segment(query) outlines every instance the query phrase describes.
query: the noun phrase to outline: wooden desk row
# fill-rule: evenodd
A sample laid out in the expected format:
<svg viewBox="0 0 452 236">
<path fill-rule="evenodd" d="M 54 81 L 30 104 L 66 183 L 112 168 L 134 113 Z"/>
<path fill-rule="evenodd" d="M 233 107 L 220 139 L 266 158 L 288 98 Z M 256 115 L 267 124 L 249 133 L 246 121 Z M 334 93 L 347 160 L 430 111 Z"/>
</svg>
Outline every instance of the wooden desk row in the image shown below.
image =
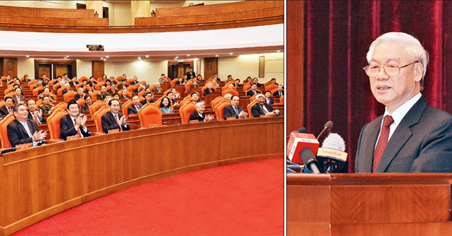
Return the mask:
<svg viewBox="0 0 452 236">
<path fill-rule="evenodd" d="M 283 162 L 284 144 L 284 117 L 275 118 L 246 119 L 223 122 L 212 122 L 169 126 L 136 130 L 92 137 L 42 146 L 0 155 L 0 235 L 8 235 L 46 218 L 75 206 L 126 188 L 158 179 L 200 169 L 241 162 L 271 158 L 280 158 Z M 284 188 L 282 184 L 275 188 Z"/>
</svg>

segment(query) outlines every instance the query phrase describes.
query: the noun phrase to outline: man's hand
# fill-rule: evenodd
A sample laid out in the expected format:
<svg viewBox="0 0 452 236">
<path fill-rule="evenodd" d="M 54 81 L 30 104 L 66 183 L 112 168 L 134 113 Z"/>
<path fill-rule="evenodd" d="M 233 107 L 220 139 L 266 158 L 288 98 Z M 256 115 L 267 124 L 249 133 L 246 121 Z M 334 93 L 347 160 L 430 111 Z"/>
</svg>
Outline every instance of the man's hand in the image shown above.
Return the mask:
<svg viewBox="0 0 452 236">
<path fill-rule="evenodd" d="M 248 113 L 244 111 L 241 111 L 239 115 L 239 118 L 246 118 L 248 115 Z"/>
<path fill-rule="evenodd" d="M 204 120 L 206 121 L 210 121 L 214 119 L 214 116 L 210 114 L 208 114 L 206 115 Z"/>
<path fill-rule="evenodd" d="M 45 139 L 47 135 L 47 132 L 43 131 L 39 130 L 41 131 L 37 131 L 33 134 L 32 139 L 33 142 Z"/>
</svg>

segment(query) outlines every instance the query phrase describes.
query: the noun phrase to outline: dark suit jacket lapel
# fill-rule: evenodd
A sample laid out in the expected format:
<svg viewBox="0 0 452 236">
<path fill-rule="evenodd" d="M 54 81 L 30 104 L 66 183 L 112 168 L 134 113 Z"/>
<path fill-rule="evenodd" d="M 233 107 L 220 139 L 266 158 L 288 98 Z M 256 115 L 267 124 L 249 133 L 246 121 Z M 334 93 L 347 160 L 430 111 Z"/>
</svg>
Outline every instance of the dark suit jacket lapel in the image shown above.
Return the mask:
<svg viewBox="0 0 452 236">
<path fill-rule="evenodd" d="M 372 168 L 374 151 L 375 144 L 377 140 L 377 137 L 379 133 L 382 116 L 380 116 L 373 122 L 369 124 L 366 128 L 365 133 L 361 141 L 361 147 L 362 153 L 360 153 L 360 158 L 362 163 L 360 164 L 359 168 L 360 172 L 365 173 L 370 173 L 372 172 Z"/>
<path fill-rule="evenodd" d="M 30 137 L 24 126 L 23 127 L 22 123 L 16 120 L 16 124 L 18 128 L 22 134 L 23 138 L 28 137 Z M 33 135 L 33 132 L 31 128 L 29 122 L 28 124 L 28 119 L 27 122 L 28 126 L 29 124 L 29 128 Z"/>
<path fill-rule="evenodd" d="M 376 172 L 384 172 L 394 158 L 401 149 L 409 139 L 412 135 L 411 127 L 418 123 L 427 105 L 426 99 L 422 96 L 419 100 L 408 112 L 402 120 L 393 134 L 383 154 L 377 167 Z"/>
</svg>

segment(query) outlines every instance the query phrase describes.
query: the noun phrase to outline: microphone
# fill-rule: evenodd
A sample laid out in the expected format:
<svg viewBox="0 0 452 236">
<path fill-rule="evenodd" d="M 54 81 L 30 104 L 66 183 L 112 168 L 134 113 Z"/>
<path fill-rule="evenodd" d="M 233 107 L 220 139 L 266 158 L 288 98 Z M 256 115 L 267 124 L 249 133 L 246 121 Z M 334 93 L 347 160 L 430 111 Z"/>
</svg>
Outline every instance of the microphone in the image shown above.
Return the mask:
<svg viewBox="0 0 452 236">
<path fill-rule="evenodd" d="M 299 164 L 303 164 L 302 159 L 301 161 L 300 154 L 301 150 L 306 149 L 304 148 L 310 149 L 314 156 L 316 155 L 319 146 L 319 142 L 318 141 L 313 134 L 304 133 L 292 132 L 289 136 L 289 140 L 287 143 L 287 147 L 286 152 L 290 161 Z"/>
<path fill-rule="evenodd" d="M 303 127 L 299 129 L 291 132 L 292 133 L 296 132 L 299 133 L 307 133 L 307 131 L 305 127 Z M 290 133 L 287 137 L 287 139 L 290 138 Z"/>
<path fill-rule="evenodd" d="M 319 169 L 317 160 L 313 152 L 308 148 L 305 148 L 301 150 L 299 154 L 300 158 L 307 168 L 313 172 L 315 174 L 321 173 Z"/>
<path fill-rule="evenodd" d="M 318 140 L 327 129 L 328 131 L 332 129 L 333 125 L 334 125 L 332 121 L 327 121 L 324 126 L 324 128 L 321 132 L 317 137 Z"/>
<path fill-rule="evenodd" d="M 322 147 L 318 149 L 317 156 L 319 163 L 320 168 L 323 173 L 338 173 L 344 166 L 347 159 L 347 155 L 349 155 L 345 152 L 345 142 L 341 136 L 335 133 L 330 133 L 327 137 L 322 144 Z"/>
</svg>

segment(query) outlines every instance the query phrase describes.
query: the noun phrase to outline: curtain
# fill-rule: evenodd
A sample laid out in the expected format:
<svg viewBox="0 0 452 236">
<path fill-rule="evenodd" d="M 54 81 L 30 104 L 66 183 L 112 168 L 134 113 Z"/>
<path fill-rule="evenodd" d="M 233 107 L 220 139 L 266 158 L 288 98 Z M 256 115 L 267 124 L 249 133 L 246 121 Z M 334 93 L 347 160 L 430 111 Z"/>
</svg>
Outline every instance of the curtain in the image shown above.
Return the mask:
<svg viewBox="0 0 452 236">
<path fill-rule="evenodd" d="M 452 37 L 452 2 L 446 1 L 374 1 L 344 0 L 346 1 L 305 1 L 305 80 L 305 125 L 309 133 L 318 134 L 327 120 L 332 120 L 335 124 L 332 132 L 337 133 L 343 137 L 347 145 L 348 161 L 346 172 L 354 172 L 354 160 L 358 138 L 362 127 L 367 123 L 384 113 L 384 107 L 375 100 L 370 90 L 369 80 L 362 68 L 368 64 L 365 58 L 371 42 L 384 33 L 394 31 L 401 31 L 412 35 L 418 39 L 430 55 L 430 61 L 427 68 L 423 94 L 431 106 L 452 112 Z"/>
</svg>

